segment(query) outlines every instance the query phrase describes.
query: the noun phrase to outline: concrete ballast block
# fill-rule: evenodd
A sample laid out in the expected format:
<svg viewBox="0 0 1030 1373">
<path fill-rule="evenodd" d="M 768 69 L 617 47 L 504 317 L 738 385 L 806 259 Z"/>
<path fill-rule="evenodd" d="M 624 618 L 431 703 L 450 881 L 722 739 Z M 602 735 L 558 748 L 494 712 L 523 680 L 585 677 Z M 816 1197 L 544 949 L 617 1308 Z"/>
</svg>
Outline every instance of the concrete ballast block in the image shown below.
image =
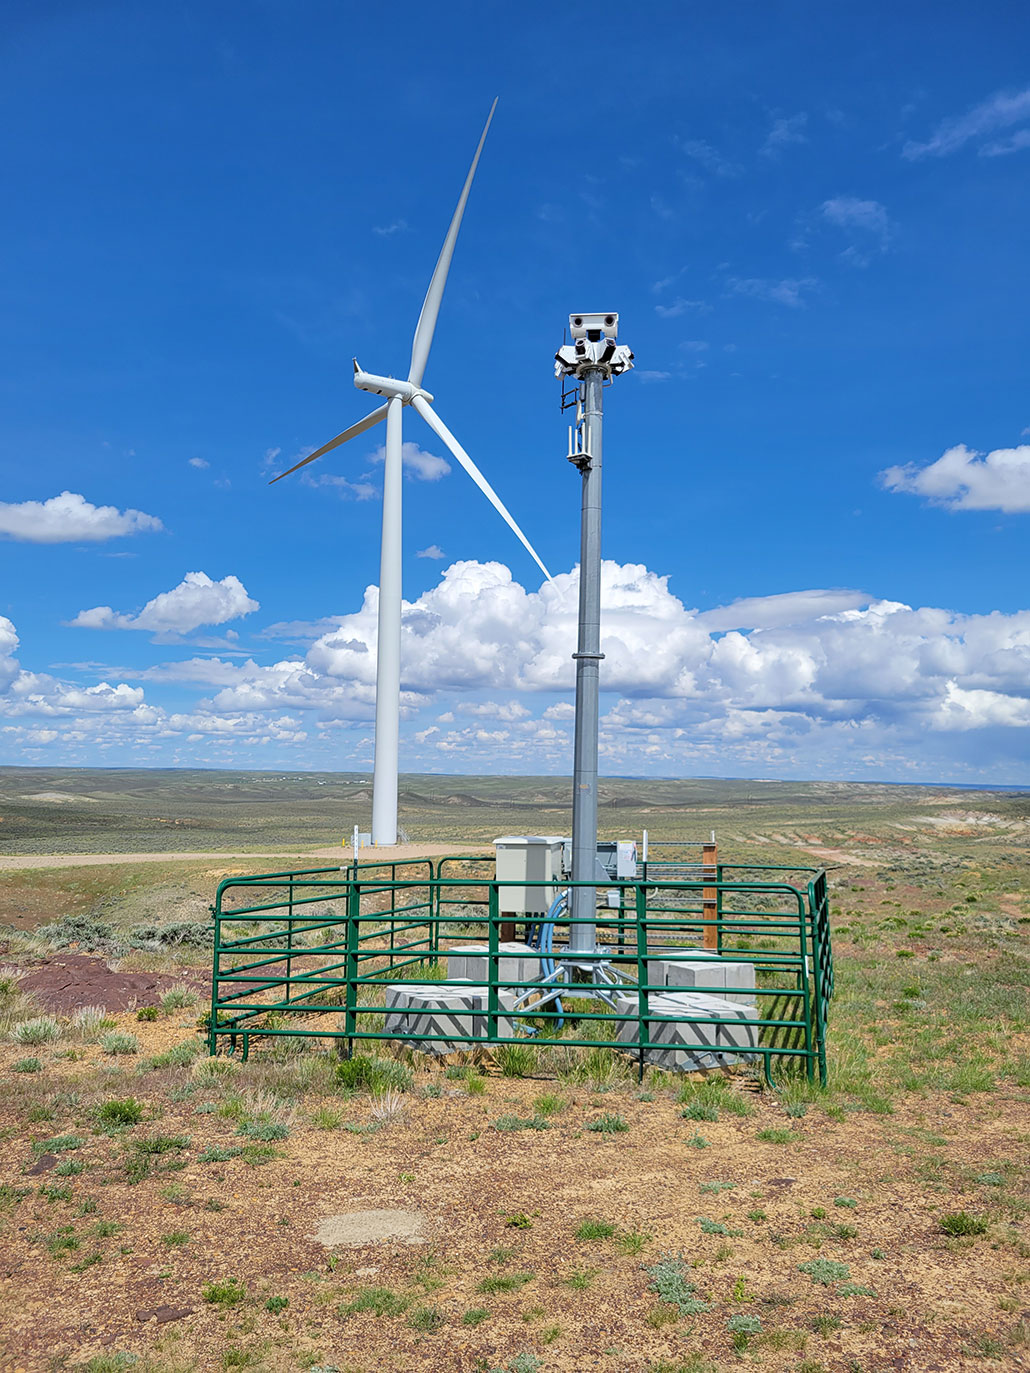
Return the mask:
<svg viewBox="0 0 1030 1373">
<path fill-rule="evenodd" d="M 649 983 L 683 990 L 699 987 L 714 989 L 709 994 L 750 1007 L 756 1004 L 756 980 L 754 966 L 749 962 L 701 950 L 671 947 L 652 952 L 647 962 Z M 663 956 L 654 958 L 654 952 Z"/>
<path fill-rule="evenodd" d="M 498 943 L 498 951 L 501 956 L 497 959 L 498 981 L 517 983 L 540 980 L 541 954 L 526 944 L 516 941 Z M 486 982 L 489 978 L 490 959 L 488 946 L 485 942 L 454 947 L 446 951 L 448 981 L 467 980 L 474 982 Z"/>
<path fill-rule="evenodd" d="M 443 987 L 411 986 L 403 983 L 389 985 L 386 990 L 386 1033 L 409 1043 L 411 1048 L 440 1055 L 475 1048 L 475 1044 L 449 1037 L 459 1035 L 486 1040 L 488 1027 L 489 988 L 473 984 L 460 987 Z M 503 1012 L 511 1011 L 515 1002 L 512 994 L 498 991 L 497 1034 L 502 1037 L 512 1037 L 512 1022 Z M 421 1034 L 433 1037 L 425 1040 L 410 1038 Z"/>
<path fill-rule="evenodd" d="M 751 1009 L 726 999 L 700 992 L 650 993 L 647 1013 L 671 1018 L 648 1023 L 648 1036 L 651 1046 L 645 1052 L 645 1061 L 663 1069 L 682 1072 L 721 1067 L 753 1061 L 757 1056 L 759 1029 L 741 1022 L 755 1014 Z M 616 1042 L 628 1046 L 637 1043 L 639 1022 L 635 1019 L 622 1019 L 619 1025 Z M 617 1009 L 621 1016 L 637 1016 L 638 995 L 626 994 L 618 996 Z M 717 1017 L 714 1023 L 698 1023 L 701 1016 L 707 1021 Z"/>
</svg>

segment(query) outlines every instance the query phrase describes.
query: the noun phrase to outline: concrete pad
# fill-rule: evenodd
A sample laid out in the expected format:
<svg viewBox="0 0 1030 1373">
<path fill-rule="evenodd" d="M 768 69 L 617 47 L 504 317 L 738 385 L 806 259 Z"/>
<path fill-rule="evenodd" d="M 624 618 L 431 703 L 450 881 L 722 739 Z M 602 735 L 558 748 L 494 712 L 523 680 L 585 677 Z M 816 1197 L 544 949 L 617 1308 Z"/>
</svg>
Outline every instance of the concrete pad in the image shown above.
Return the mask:
<svg viewBox="0 0 1030 1373">
<path fill-rule="evenodd" d="M 648 998 L 649 1013 L 671 1018 L 650 1024 L 648 1036 L 653 1046 L 645 1050 L 645 1062 L 670 1071 L 687 1072 L 751 1062 L 757 1059 L 759 1028 L 740 1023 L 753 1013 L 750 1008 L 714 995 L 692 992 L 671 992 L 666 994 L 652 993 Z M 620 1022 L 616 1042 L 631 1046 L 637 1038 L 638 1022 L 628 1019 Z M 627 993 L 618 997 L 617 1009 L 621 1015 L 636 1015 L 639 997 Z M 715 1023 L 700 1023 L 691 1017 L 719 1017 Z"/>
<path fill-rule="evenodd" d="M 426 1219 L 418 1212 L 399 1209 L 373 1209 L 326 1216 L 319 1220 L 315 1233 L 309 1237 L 325 1247 L 358 1246 L 390 1241 L 412 1244 L 425 1243 L 424 1227 Z"/>
</svg>

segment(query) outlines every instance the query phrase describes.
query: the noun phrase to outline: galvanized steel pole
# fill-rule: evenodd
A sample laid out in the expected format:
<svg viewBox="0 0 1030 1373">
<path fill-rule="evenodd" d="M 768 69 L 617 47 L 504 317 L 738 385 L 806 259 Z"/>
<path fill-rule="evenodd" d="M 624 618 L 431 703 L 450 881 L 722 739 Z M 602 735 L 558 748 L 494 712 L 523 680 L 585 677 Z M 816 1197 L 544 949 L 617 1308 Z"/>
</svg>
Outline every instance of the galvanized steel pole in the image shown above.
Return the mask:
<svg viewBox="0 0 1030 1373">
<path fill-rule="evenodd" d="M 573 800 L 572 877 L 574 882 L 590 882 L 596 875 L 597 851 L 599 690 L 600 636 L 601 562 L 602 394 L 606 370 L 600 366 L 586 371 L 582 379 L 584 456 L 578 464 L 582 473 L 581 540 L 579 592 L 579 631 L 577 644 Z M 573 887 L 571 916 L 588 923 L 572 924 L 568 945 L 571 953 L 593 953 L 596 947 L 596 890 L 591 887 Z"/>
</svg>

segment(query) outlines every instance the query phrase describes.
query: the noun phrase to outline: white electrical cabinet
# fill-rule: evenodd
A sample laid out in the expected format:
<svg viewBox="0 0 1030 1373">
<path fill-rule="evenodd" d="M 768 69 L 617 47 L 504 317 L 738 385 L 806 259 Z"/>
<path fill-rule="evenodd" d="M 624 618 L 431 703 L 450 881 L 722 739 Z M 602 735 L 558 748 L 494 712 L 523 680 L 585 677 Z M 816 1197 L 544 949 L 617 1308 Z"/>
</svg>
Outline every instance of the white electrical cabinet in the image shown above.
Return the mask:
<svg viewBox="0 0 1030 1373">
<path fill-rule="evenodd" d="M 519 885 L 502 886 L 499 891 L 499 909 L 501 913 L 520 915 L 545 915 L 559 892 L 552 883 L 561 880 L 563 838 L 559 836 L 520 836 L 508 835 L 494 840 L 496 856 L 496 878 L 499 883 L 515 883 Z"/>
</svg>

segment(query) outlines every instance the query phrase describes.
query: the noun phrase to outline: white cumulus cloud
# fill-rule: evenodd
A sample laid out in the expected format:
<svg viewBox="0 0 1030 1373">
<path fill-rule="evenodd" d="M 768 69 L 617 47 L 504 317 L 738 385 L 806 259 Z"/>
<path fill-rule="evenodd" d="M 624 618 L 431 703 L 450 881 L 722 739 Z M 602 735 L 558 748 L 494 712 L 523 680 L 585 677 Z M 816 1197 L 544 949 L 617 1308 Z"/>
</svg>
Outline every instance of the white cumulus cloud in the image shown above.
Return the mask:
<svg viewBox="0 0 1030 1373">
<path fill-rule="evenodd" d="M 921 467 L 916 464 L 889 467 L 879 475 L 887 490 L 916 494 L 954 510 L 996 510 L 1008 513 L 1030 513 L 1030 444 L 991 451 L 985 454 L 959 444 L 949 449 L 935 462 Z"/>
<path fill-rule="evenodd" d="M 129 629 L 150 631 L 162 634 L 185 634 L 205 625 L 219 625 L 259 609 L 259 602 L 251 599 L 239 579 L 231 574 L 216 582 L 203 572 L 189 572 L 178 586 L 153 598 L 136 614 L 120 613 L 107 606 L 99 606 L 80 611 L 71 624 L 75 627 L 95 629 Z"/>
<path fill-rule="evenodd" d="M 402 446 L 402 463 L 404 471 L 410 476 L 418 480 L 434 482 L 439 480 L 451 471 L 450 464 L 443 458 L 425 451 L 415 442 L 405 441 Z M 385 444 L 373 454 L 373 461 L 377 463 L 385 463 Z"/>
<path fill-rule="evenodd" d="M 113 506 L 94 506 L 80 494 L 65 491 L 43 502 L 0 503 L 0 536 L 19 541 L 47 544 L 84 541 L 98 542 L 136 533 L 159 531 L 164 527 L 158 518 L 134 509 L 119 510 Z"/>
</svg>

